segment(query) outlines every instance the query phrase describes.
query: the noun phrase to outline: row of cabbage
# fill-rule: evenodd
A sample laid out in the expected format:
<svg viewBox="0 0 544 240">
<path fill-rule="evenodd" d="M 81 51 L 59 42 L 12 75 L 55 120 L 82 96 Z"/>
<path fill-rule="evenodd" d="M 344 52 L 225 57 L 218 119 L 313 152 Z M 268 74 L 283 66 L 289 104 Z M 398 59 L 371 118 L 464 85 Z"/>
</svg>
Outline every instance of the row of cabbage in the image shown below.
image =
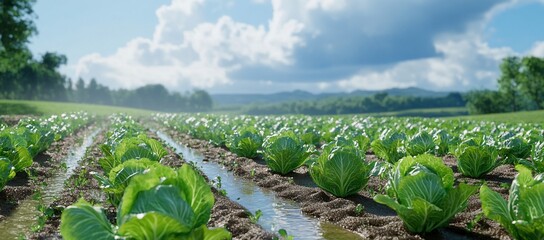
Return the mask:
<svg viewBox="0 0 544 240">
<path fill-rule="evenodd" d="M 208 229 L 206 225 L 210 218 L 211 210 L 215 201 L 211 189 L 203 177 L 188 164 L 176 169 L 165 166 L 160 163 L 168 153 L 162 143 L 147 136 L 144 129 L 131 118 L 123 115 L 111 116 L 112 129 L 106 133 L 105 143 L 100 147 L 105 156 L 97 161 L 104 171 L 104 176 L 94 173 L 94 177 L 98 180 L 108 200 L 117 210 L 116 224 L 111 224 L 102 208 L 94 206 L 82 199 L 62 212 L 60 230 L 64 239 L 93 239 L 230 239 L 232 235 L 224 228 Z"/>
<path fill-rule="evenodd" d="M 483 185 L 480 191 L 483 211 L 488 218 L 498 221 L 517 239 L 532 237 L 542 239 L 544 232 L 544 179 L 542 173 L 533 178 L 531 171 L 540 172 L 544 171 L 543 134 L 541 125 L 520 124 L 512 125 L 483 122 L 415 119 L 346 117 L 310 117 L 296 116 L 264 117 L 174 114 L 155 115 L 155 119 L 169 127 L 202 139 L 206 139 L 219 146 L 224 146 L 241 156 L 252 158 L 262 157 L 273 172 L 286 174 L 303 165 L 307 165 L 313 181 L 321 188 L 339 198 L 358 193 L 366 184 L 371 176 L 382 177 L 388 180 L 385 193 L 374 196 L 375 201 L 387 205 L 396 211 L 408 230 L 418 233 L 427 232 L 446 225 L 455 215 L 466 208 L 468 198 L 478 191 L 478 187 L 462 183 L 455 186 L 454 171 L 445 164 L 439 156 L 450 154 L 456 157 L 459 171 L 467 177 L 480 178 L 502 164 L 514 164 L 519 173 L 512 186 L 508 205 L 501 196 Z M 374 152 L 381 161 L 365 161 L 368 151 Z"/>
<path fill-rule="evenodd" d="M 28 118 L 20 120 L 18 124 L 12 127 L 3 128 L 0 132 L 0 190 L 2 190 L 9 180 L 13 179 L 18 172 L 24 171 L 32 165 L 35 156 L 49 148 L 52 143 L 61 139 L 73 133 L 77 130 L 88 124 L 92 118 L 86 113 L 80 112 L 68 114 L 56 115 L 45 118 Z"/>
</svg>

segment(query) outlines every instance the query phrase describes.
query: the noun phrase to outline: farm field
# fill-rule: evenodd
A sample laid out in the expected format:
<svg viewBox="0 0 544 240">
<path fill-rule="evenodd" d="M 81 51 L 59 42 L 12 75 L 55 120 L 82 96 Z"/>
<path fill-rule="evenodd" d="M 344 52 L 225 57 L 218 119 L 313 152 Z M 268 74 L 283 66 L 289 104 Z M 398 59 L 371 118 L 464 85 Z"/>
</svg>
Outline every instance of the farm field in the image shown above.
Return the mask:
<svg viewBox="0 0 544 240">
<path fill-rule="evenodd" d="M 153 112 L 151 111 L 133 108 L 117 107 L 101 105 L 74 103 L 61 102 L 39 101 L 13 100 L 0 100 L 0 115 L 14 115 L 12 114 L 21 115 L 21 114 L 28 115 L 45 115 L 60 114 L 70 112 L 84 111 L 90 114 L 101 116 L 105 116 L 116 113 L 123 113 L 135 116 L 148 116 Z"/>
<path fill-rule="evenodd" d="M 544 171 L 544 144 L 542 124 L 528 123 L 501 123 L 451 119 L 438 119 L 349 116 L 319 117 L 297 116 L 247 116 L 188 114 L 108 115 L 96 116 L 84 113 L 29 118 L 12 116 L 21 122 L 2 125 L 2 161 L 0 203 L 0 228 L 5 239 L 17 239 L 22 236 L 31 239 L 110 239 L 121 237 L 132 239 L 369 239 L 539 239 L 543 234 L 540 218 L 543 214 L 544 185 L 539 174 Z"/>
<path fill-rule="evenodd" d="M 316 0 L 284 1 L 207 1 L 203 0 L 127 1 L 67 1 L 54 4 L 33 0 L 1 0 L 0 4 L 0 240 L 34 239 L 39 240 L 173 240 L 355 240 L 359 239 L 430 240 L 460 239 L 544 240 L 544 36 L 539 23 L 544 22 L 544 0 L 536 1 L 395 1 L 332 1 Z"/>
</svg>

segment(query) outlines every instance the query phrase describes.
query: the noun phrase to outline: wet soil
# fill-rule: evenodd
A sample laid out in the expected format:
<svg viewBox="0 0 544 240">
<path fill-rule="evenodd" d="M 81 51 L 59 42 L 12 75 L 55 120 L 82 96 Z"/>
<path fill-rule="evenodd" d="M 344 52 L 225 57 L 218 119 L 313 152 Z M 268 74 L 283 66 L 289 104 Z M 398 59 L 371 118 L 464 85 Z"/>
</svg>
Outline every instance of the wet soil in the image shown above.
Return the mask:
<svg viewBox="0 0 544 240">
<path fill-rule="evenodd" d="M 484 218 L 476 223 L 471 232 L 466 227 L 481 211 L 481 205 L 477 194 L 470 198 L 467 209 L 456 216 L 448 226 L 425 235 L 412 234 L 405 229 L 401 220 L 397 217 L 395 212 L 386 206 L 374 202 L 371 198 L 377 193 L 383 193 L 386 181 L 379 178 L 371 178 L 365 188 L 356 195 L 346 198 L 337 198 L 316 187 L 309 176 L 307 168 L 301 167 L 294 172 L 284 176 L 271 172 L 261 158 L 256 160 L 240 157 L 223 147 L 217 147 L 204 140 L 200 140 L 173 130 L 163 130 L 168 134 L 181 143 L 196 150 L 205 156 L 205 161 L 212 161 L 222 164 L 236 175 L 253 181 L 259 186 L 274 191 L 278 196 L 298 202 L 301 206 L 304 213 L 324 221 L 339 225 L 346 229 L 353 231 L 368 239 L 510 239 L 506 232 L 497 224 Z M 513 167 L 505 165 L 499 167 L 483 178 L 492 189 L 501 193 L 505 197 L 509 194 L 505 184 L 511 183 L 515 175 L 515 171 Z M 481 184 L 482 180 L 466 178 L 460 175 L 454 168 L 456 178 L 458 182 L 465 182 L 477 185 Z M 447 155 L 444 160 L 447 165 L 455 166 L 455 159 Z M 354 211 L 359 203 L 365 208 L 361 214 Z M 367 155 L 367 159 L 376 159 L 374 155 Z"/>
<path fill-rule="evenodd" d="M 32 165 L 28 168 L 26 172 L 19 172 L 5 187 L 0 193 L 0 221 L 11 214 L 12 211 L 18 206 L 18 202 L 29 197 L 38 189 L 42 186 L 46 179 L 51 177 L 54 172 L 62 170 L 60 168 L 61 163 L 75 144 L 82 139 L 89 130 L 87 127 L 86 130 L 81 129 L 74 134 L 54 143 L 45 151 L 39 154 L 35 157 Z"/>
<path fill-rule="evenodd" d="M 260 225 L 252 223 L 249 217 L 248 210 L 241 205 L 222 195 L 216 188 L 212 187 L 212 189 L 215 199 L 215 203 L 211 213 L 211 217 L 207 227 L 213 228 L 224 227 L 232 233 L 233 239 L 273 239 L 274 235 L 263 229 Z M 169 153 L 161 162 L 165 165 L 172 167 L 179 167 L 186 162 L 169 147 L 165 143 L 164 145 Z M 157 137 L 155 133 L 149 133 L 150 136 L 160 141 L 159 137 Z M 206 179 L 210 184 L 210 181 L 208 177 L 201 173 Z"/>
<path fill-rule="evenodd" d="M 85 156 L 80 162 L 80 165 L 74 170 L 72 175 L 67 180 L 64 188 L 62 192 L 58 197 L 49 207 L 54 210 L 53 214 L 46 222 L 42 229 L 38 232 L 31 235 L 28 239 L 61 239 L 59 225 L 60 227 L 60 218 L 63 209 L 73 204 L 82 198 L 91 203 L 102 206 L 106 211 L 109 220 L 113 223 L 115 222 L 115 209 L 106 201 L 106 197 L 102 192 L 98 183 L 91 173 L 94 172 L 103 175 L 103 171 L 99 166 L 97 160 L 103 155 L 99 147 L 104 140 L 104 130 L 95 137 L 93 144 L 89 147 Z"/>
<path fill-rule="evenodd" d="M 73 204 L 82 197 L 87 201 L 101 206 L 106 210 L 106 214 L 111 223 L 115 225 L 116 217 L 116 209 L 113 205 L 109 204 L 105 196 L 100 189 L 99 184 L 90 173 L 95 172 L 101 175 L 105 174 L 98 164 L 97 160 L 104 156 L 99 148 L 100 144 L 104 142 L 104 131 L 96 137 L 94 142 L 89 149 L 85 158 L 80 162 L 80 166 L 74 170 L 74 174 L 70 177 L 62 194 L 50 207 L 55 210 L 53 216 L 48 219 L 42 231 L 32 235 L 29 239 L 61 239 L 59 225 L 60 227 L 60 217 L 64 208 Z M 214 188 L 212 188 L 215 197 L 215 201 L 208 227 L 214 228 L 219 227 L 226 227 L 232 234 L 234 239 L 272 239 L 273 235 L 265 231 L 258 225 L 251 223 L 247 210 L 240 205 L 223 196 Z M 178 167 L 184 164 L 183 160 L 176 154 L 171 149 L 167 148 L 170 153 L 160 162 L 171 167 Z M 149 136 L 159 139 L 154 134 L 150 133 Z"/>
</svg>

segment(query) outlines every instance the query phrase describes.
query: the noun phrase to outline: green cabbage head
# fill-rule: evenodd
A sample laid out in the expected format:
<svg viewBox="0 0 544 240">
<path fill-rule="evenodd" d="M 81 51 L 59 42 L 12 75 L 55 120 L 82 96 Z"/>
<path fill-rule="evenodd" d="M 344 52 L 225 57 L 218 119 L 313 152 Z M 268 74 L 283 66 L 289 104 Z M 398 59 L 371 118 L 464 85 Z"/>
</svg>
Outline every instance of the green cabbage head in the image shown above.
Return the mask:
<svg viewBox="0 0 544 240">
<path fill-rule="evenodd" d="M 307 158 L 312 154 L 311 145 L 307 145 L 291 131 L 286 131 L 267 137 L 263 145 L 263 155 L 266 162 L 270 169 L 273 171 L 284 175 L 303 165 Z"/>
<path fill-rule="evenodd" d="M 447 225 L 456 213 L 463 211 L 466 207 L 468 198 L 477 191 L 477 187 L 462 183 L 455 187 L 453 186 L 454 182 L 453 171 L 443 163 L 441 159 L 428 154 L 424 154 L 416 157 L 405 157 L 398 162 L 390 174 L 387 189 L 388 195 L 376 195 L 373 199 L 377 202 L 388 206 L 397 212 L 398 216 L 403 220 L 405 226 L 410 232 L 419 233 L 430 232 L 437 228 Z"/>
<path fill-rule="evenodd" d="M 210 218 L 211 210 L 214 204 L 214 197 L 211 189 L 203 177 L 198 174 L 190 165 L 186 164 L 177 170 L 162 166 L 157 166 L 144 173 L 133 177 L 125 190 L 121 203 L 117 210 L 117 226 L 112 226 L 101 209 L 82 201 L 65 209 L 62 214 L 60 228 L 62 237 L 67 240 L 76 239 L 80 240 L 111 239 L 219 239 L 231 239 L 231 235 L 225 228 L 209 229 L 205 226 Z"/>
<path fill-rule="evenodd" d="M 242 157 L 253 158 L 257 157 L 258 151 L 262 146 L 263 140 L 261 136 L 255 129 L 251 128 L 245 128 L 234 133 L 227 142 L 227 147 L 233 152 Z"/>
<path fill-rule="evenodd" d="M 503 163 L 502 161 L 498 159 L 498 152 L 495 147 L 484 145 L 479 145 L 475 146 L 467 146 L 458 148 L 455 153 L 457 160 L 457 165 L 459 170 L 463 175 L 474 178 L 479 178 L 486 174 L 490 172 Z"/>
<path fill-rule="evenodd" d="M 495 192 L 485 185 L 480 188 L 480 197 L 482 204 L 482 210 L 486 217 L 495 221 L 502 225 L 514 239 L 544 239 L 544 175 L 540 174 L 533 178 L 532 174 L 530 169 L 522 165 L 517 165 L 516 169 L 518 173 L 511 186 L 507 202 L 499 193 Z"/>
<path fill-rule="evenodd" d="M 333 146 L 329 147 L 326 147 L 316 162 L 313 163 L 310 168 L 310 174 L 314 182 L 322 189 L 338 197 L 345 197 L 359 192 L 368 182 L 372 168 L 370 165 L 365 162 L 365 156 L 364 152 L 358 151 L 355 147 L 349 146 Z"/>
</svg>

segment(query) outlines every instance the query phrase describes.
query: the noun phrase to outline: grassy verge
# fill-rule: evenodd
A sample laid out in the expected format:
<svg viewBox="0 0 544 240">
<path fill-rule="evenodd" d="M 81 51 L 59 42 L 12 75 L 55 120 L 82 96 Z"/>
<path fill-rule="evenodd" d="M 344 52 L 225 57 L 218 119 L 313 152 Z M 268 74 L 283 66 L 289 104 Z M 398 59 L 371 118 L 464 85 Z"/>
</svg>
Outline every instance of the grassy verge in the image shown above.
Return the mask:
<svg viewBox="0 0 544 240">
<path fill-rule="evenodd" d="M 364 115 L 380 117 L 440 117 L 459 116 L 468 115 L 468 110 L 464 107 L 450 107 L 448 108 L 438 108 L 416 109 L 412 109 L 399 111 L 389 112 L 378 113 L 364 114 Z"/>
<path fill-rule="evenodd" d="M 59 102 L 37 101 L 13 100 L 0 100 L 0 115 L 28 114 L 35 115 L 45 115 L 56 114 L 79 111 L 85 111 L 91 114 L 94 114 L 102 116 L 108 115 L 114 113 L 124 113 L 135 116 L 147 116 L 154 112 L 151 111 L 131 108 L 107 106 L 100 105 Z"/>
<path fill-rule="evenodd" d="M 488 114 L 482 115 L 475 115 L 465 116 L 449 117 L 446 119 L 460 119 L 473 120 L 492 121 L 497 122 L 520 123 L 544 123 L 544 110 L 537 111 L 525 111 L 509 113 Z"/>
</svg>

